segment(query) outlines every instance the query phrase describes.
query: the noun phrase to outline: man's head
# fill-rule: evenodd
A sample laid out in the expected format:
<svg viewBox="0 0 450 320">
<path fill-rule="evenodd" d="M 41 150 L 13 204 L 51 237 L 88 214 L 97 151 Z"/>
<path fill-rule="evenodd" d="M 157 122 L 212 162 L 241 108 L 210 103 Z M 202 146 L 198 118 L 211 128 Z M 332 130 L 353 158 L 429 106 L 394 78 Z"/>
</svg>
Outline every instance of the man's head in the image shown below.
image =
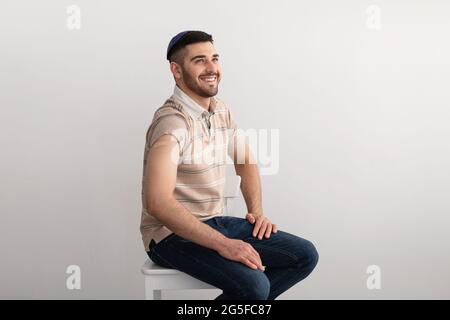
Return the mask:
<svg viewBox="0 0 450 320">
<path fill-rule="evenodd" d="M 221 76 L 221 72 L 219 62 L 219 56 L 215 50 L 212 36 L 202 31 L 185 31 L 175 36 L 171 41 L 168 47 L 167 54 L 167 58 L 170 63 L 170 68 L 177 84 L 180 88 L 203 98 L 209 98 L 216 95 L 218 91 L 218 86 Z"/>
</svg>

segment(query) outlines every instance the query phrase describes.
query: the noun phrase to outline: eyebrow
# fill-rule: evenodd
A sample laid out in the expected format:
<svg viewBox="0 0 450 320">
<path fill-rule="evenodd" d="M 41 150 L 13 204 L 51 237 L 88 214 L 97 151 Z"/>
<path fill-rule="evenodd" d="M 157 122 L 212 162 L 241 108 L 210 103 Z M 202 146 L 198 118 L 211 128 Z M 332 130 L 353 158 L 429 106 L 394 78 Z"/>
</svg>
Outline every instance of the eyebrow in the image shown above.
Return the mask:
<svg viewBox="0 0 450 320">
<path fill-rule="evenodd" d="M 196 55 L 198 56 L 194 56 L 193 59 L 192 57 L 190 61 L 192 61 L 196 59 L 202 58 L 206 58 L 206 55 Z M 214 53 L 213 58 L 218 58 L 219 56 L 219 54 L 215 54 Z"/>
</svg>

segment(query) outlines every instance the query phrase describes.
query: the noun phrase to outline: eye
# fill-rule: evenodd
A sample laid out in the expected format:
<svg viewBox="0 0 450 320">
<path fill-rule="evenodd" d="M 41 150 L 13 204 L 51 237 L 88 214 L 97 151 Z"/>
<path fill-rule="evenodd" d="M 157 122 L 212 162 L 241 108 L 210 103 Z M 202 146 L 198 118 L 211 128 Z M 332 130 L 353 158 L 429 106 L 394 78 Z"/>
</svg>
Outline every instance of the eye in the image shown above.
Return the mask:
<svg viewBox="0 0 450 320">
<path fill-rule="evenodd" d="M 204 62 L 204 59 L 198 59 L 194 62 L 197 64 L 201 62 Z"/>
</svg>

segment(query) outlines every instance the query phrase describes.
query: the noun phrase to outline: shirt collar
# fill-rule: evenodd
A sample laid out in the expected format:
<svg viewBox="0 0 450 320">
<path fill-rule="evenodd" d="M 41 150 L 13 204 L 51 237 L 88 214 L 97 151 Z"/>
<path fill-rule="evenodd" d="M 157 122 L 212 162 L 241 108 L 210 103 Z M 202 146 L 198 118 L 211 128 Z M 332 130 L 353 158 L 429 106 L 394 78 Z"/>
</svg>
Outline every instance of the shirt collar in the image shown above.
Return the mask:
<svg viewBox="0 0 450 320">
<path fill-rule="evenodd" d="M 176 85 L 175 86 L 173 96 L 188 112 L 192 118 L 200 120 L 202 119 L 202 114 L 208 115 L 208 116 L 213 114 L 216 106 L 216 98 L 214 97 L 211 98 L 210 111 L 208 111 L 202 107 L 185 93 Z"/>
</svg>

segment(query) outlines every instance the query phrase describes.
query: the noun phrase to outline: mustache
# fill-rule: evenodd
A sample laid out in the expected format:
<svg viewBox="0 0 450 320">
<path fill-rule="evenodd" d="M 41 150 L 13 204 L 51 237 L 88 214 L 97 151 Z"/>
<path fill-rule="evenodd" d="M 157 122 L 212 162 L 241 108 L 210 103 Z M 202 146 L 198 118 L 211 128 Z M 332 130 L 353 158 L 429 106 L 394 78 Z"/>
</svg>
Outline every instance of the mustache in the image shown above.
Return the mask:
<svg viewBox="0 0 450 320">
<path fill-rule="evenodd" d="M 200 77 L 203 76 L 215 76 L 219 77 L 219 74 L 217 73 L 211 73 L 207 74 L 201 74 Z"/>
</svg>

